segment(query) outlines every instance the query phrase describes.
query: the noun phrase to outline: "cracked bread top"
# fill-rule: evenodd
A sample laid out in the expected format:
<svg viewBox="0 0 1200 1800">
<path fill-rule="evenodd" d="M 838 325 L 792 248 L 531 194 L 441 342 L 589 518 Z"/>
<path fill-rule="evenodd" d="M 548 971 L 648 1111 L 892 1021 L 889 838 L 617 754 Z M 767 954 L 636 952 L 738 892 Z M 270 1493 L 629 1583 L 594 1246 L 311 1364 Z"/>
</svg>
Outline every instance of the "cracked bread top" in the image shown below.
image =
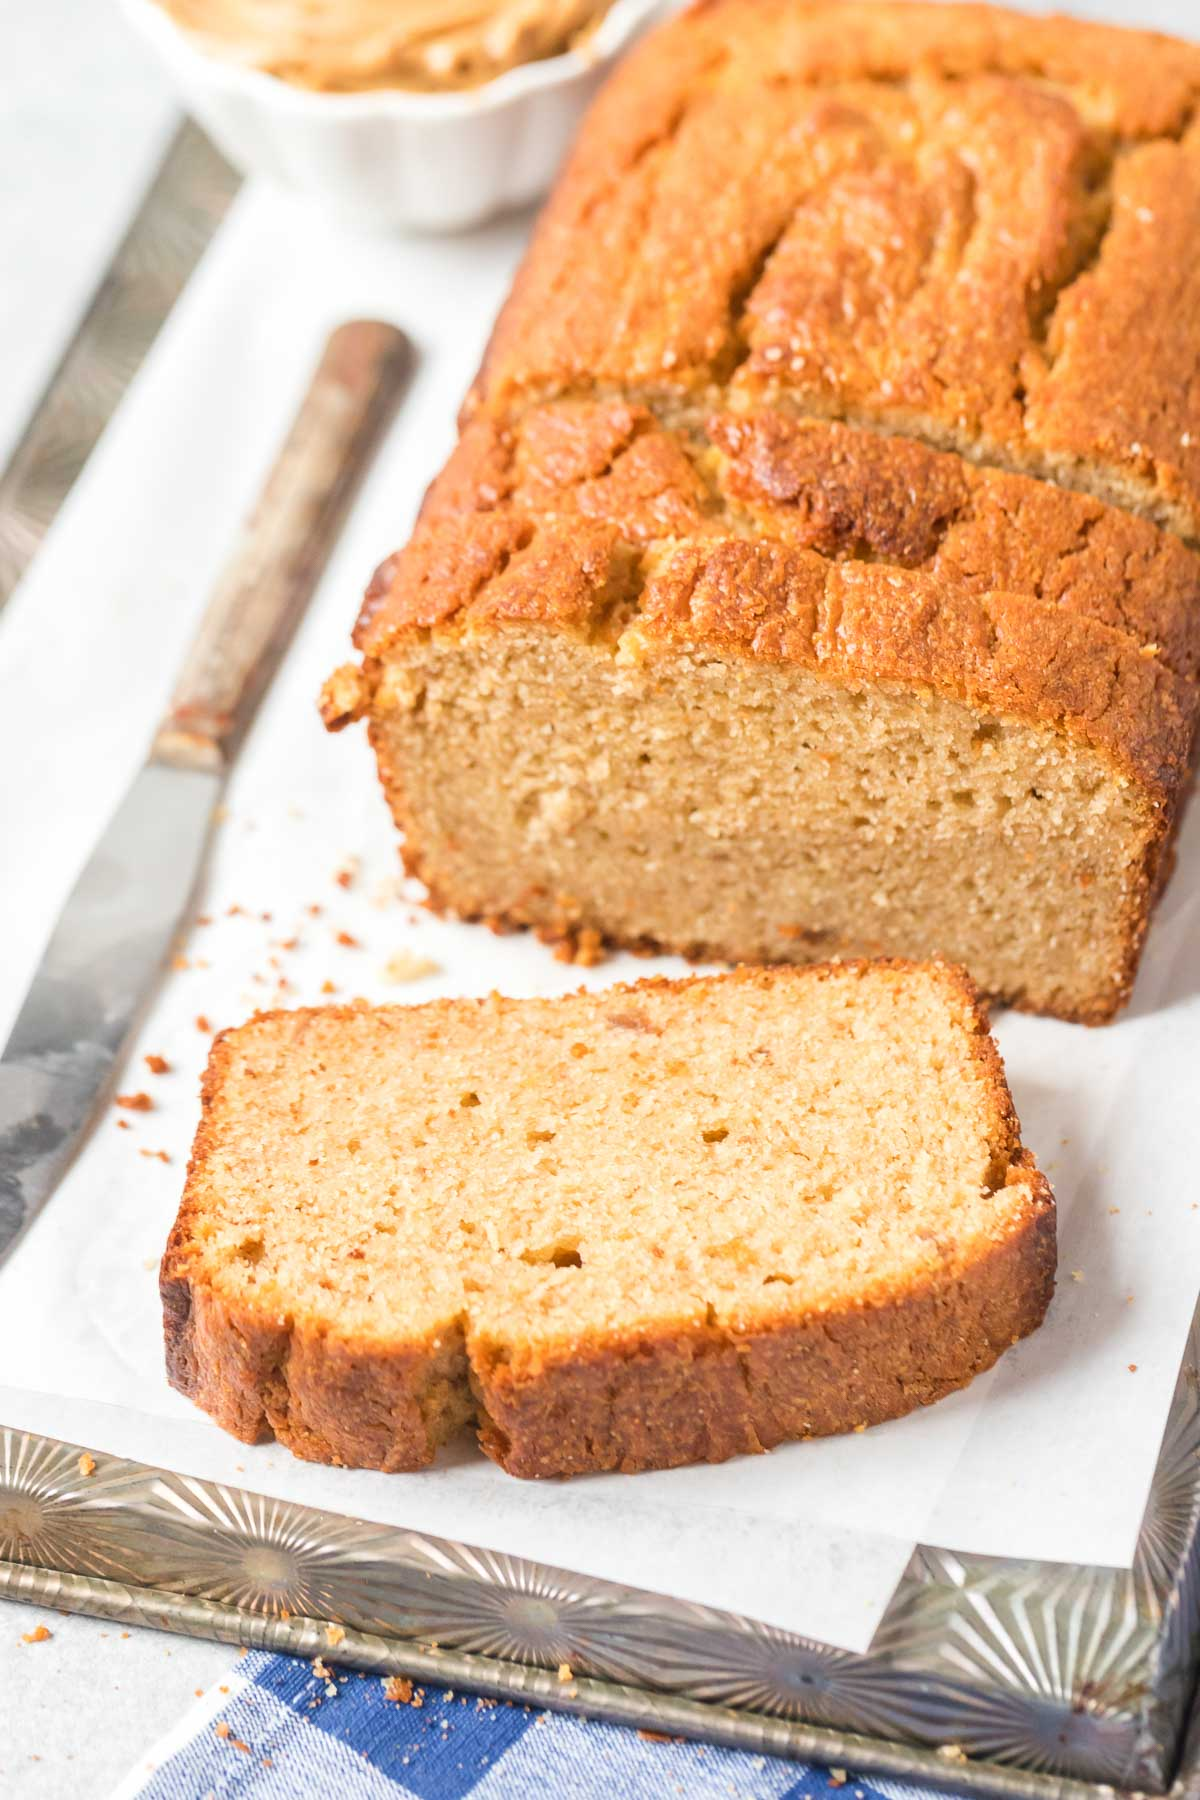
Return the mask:
<svg viewBox="0 0 1200 1800">
<path fill-rule="evenodd" d="M 1031 472 L 1133 509 L 1190 538 L 1200 535 L 1200 132 L 1200 49 L 1154 35 L 970 6 L 859 0 L 711 0 L 664 28 L 632 57 L 592 110 L 498 325 L 468 411 L 510 416 L 533 399 L 618 390 L 679 421 L 722 396 L 731 407 L 781 406 L 915 436 L 978 461 Z"/>
<path fill-rule="evenodd" d="M 989 709 L 1052 724 L 1104 749 L 1163 805 L 1181 791 L 1200 702 L 1200 556 L 1154 526 L 1085 497 L 1018 476 L 973 467 L 916 443 L 781 414 L 719 415 L 689 437 L 662 429 L 647 408 L 611 401 L 563 403 L 531 410 L 509 429 L 484 418 L 471 425 L 429 495 L 412 542 L 380 568 L 363 607 L 355 640 L 375 669 L 406 635 L 545 625 L 597 640 L 628 662 L 670 648 L 802 664 L 845 683 L 886 681 L 931 688 Z M 331 684 L 326 720 L 344 724 L 362 701 Z"/>
</svg>

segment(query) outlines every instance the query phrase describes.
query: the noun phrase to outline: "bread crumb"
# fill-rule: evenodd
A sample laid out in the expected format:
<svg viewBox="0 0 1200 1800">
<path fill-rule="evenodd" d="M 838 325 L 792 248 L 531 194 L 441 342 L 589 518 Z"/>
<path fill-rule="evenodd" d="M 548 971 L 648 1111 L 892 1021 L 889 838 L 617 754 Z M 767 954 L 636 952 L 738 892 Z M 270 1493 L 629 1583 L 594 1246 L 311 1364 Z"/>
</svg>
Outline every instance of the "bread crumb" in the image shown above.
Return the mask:
<svg viewBox="0 0 1200 1800">
<path fill-rule="evenodd" d="M 78 1457 L 78 1467 L 80 1475 L 84 1477 L 89 1477 L 94 1473 L 97 1466 L 95 1460 L 86 1450 Z"/>
<path fill-rule="evenodd" d="M 359 867 L 359 860 L 355 856 L 347 859 L 335 872 L 334 881 L 340 888 L 347 889 L 351 887 L 357 875 Z"/>
<path fill-rule="evenodd" d="M 125 1118 L 117 1118 L 116 1123 L 117 1127 L 121 1129 L 128 1130 L 132 1129 L 129 1123 Z"/>
<path fill-rule="evenodd" d="M 185 956 L 181 954 L 176 954 L 172 959 L 171 965 L 174 970 L 182 972 L 188 970 L 191 966 L 189 959 Z"/>
<path fill-rule="evenodd" d="M 1084 1281 L 1084 1274 L 1082 1270 L 1076 1269 L 1071 1270 L 1071 1278 L 1074 1282 L 1081 1283 Z"/>
<path fill-rule="evenodd" d="M 604 944 L 600 933 L 590 928 L 583 928 L 560 939 L 554 949 L 555 960 L 583 967 L 595 966 L 605 960 Z"/>
<path fill-rule="evenodd" d="M 147 1054 L 144 1059 L 147 1066 L 154 1075 L 163 1075 L 169 1073 L 171 1067 L 167 1059 L 158 1054 Z"/>
<path fill-rule="evenodd" d="M 420 956 L 406 950 L 400 950 L 393 955 L 384 966 L 382 973 L 383 979 L 391 983 L 402 983 L 415 981 L 440 972 L 441 966 L 434 960 Z"/>
<path fill-rule="evenodd" d="M 171 1160 L 170 1155 L 163 1149 L 153 1150 L 146 1148 L 139 1148 L 139 1155 L 145 1158 L 157 1160 L 165 1164 L 169 1164 Z"/>
<path fill-rule="evenodd" d="M 314 903 L 310 903 L 305 909 L 308 915 L 315 918 L 321 916 L 324 909 L 320 904 Z"/>
<path fill-rule="evenodd" d="M 214 1727 L 215 1735 L 224 1740 L 229 1737 L 231 1728 L 227 1722 L 223 1720 L 218 1720 Z"/>
<path fill-rule="evenodd" d="M 314 1675 L 323 1680 L 330 1681 L 332 1677 L 332 1671 L 319 1655 L 313 1659 L 311 1665 Z"/>
<path fill-rule="evenodd" d="M 344 1641 L 346 1634 L 344 1628 L 337 1624 L 331 1623 L 326 1627 L 325 1636 L 330 1646 L 335 1648 Z"/>
<path fill-rule="evenodd" d="M 22 1635 L 21 1641 L 26 1644 L 35 1644 L 51 1640 L 53 1633 L 43 1624 L 38 1624 L 33 1631 Z"/>
<path fill-rule="evenodd" d="M 337 993 L 336 985 L 330 980 L 326 978 L 321 985 L 320 992 L 327 995 Z"/>
<path fill-rule="evenodd" d="M 383 1679 L 382 1683 L 385 1699 L 400 1704 L 414 1704 L 414 1690 L 411 1680 L 402 1676 L 392 1676 Z"/>
<path fill-rule="evenodd" d="M 115 1105 L 129 1110 L 143 1112 L 154 1109 L 154 1103 L 149 1094 L 142 1091 L 116 1096 Z"/>
<path fill-rule="evenodd" d="M 204 1014 L 197 1014 L 194 1022 L 197 1030 L 204 1033 L 209 1033 L 212 1029 L 209 1019 Z"/>
<path fill-rule="evenodd" d="M 557 1671 L 557 1678 L 560 1683 L 564 1683 L 573 1680 L 573 1671 L 569 1663 L 564 1662 L 559 1665 Z"/>
<path fill-rule="evenodd" d="M 829 1772 L 828 1785 L 836 1788 L 846 1785 L 848 1778 L 848 1772 L 843 1768 L 830 1767 Z"/>
<path fill-rule="evenodd" d="M 656 1743 L 670 1743 L 672 1740 L 669 1734 L 639 1727 L 637 1731 L 637 1736 L 641 1741 Z"/>
<path fill-rule="evenodd" d="M 1138 1372 L 1138 1365 L 1132 1362 L 1127 1365 L 1129 1372 Z"/>
<path fill-rule="evenodd" d="M 946 1744 L 938 1747 L 937 1755 L 948 1761 L 961 1764 L 968 1762 L 967 1754 L 961 1746 L 956 1744 Z"/>
<path fill-rule="evenodd" d="M 335 935 L 335 941 L 340 945 L 344 947 L 359 948 L 361 947 L 359 940 L 346 930 L 338 930 Z"/>
</svg>

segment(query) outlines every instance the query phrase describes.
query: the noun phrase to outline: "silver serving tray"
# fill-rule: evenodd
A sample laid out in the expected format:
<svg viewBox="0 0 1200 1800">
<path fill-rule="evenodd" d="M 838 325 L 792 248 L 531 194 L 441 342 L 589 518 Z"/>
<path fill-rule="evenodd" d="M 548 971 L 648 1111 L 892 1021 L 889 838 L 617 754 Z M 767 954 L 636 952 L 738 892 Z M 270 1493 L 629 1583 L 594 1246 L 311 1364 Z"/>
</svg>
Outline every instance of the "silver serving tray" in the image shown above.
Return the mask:
<svg viewBox="0 0 1200 1800">
<path fill-rule="evenodd" d="M 12 1430 L 0 1430 L 0 1595 L 172 1630 L 497 1692 L 529 1702 L 758 1750 L 904 1775 L 962 1790 L 1067 1797 L 1104 1787 L 1163 1794 L 1176 1774 L 1194 1681 L 1200 1630 L 1200 1308 L 1176 1388 L 1132 1570 L 959 1555 L 919 1545 L 866 1654 L 853 1654 L 734 1615 L 426 1535 L 365 1522 Z"/>
<path fill-rule="evenodd" d="M 1200 1723 L 1186 1731 L 1200 1647 L 1200 1308 L 1177 1385 L 1132 1570 L 967 1556 L 919 1545 L 866 1655 L 852 1654 L 733 1615 L 412 1532 L 371 1524 L 0 1427 L 0 1596 L 164 1629 L 502 1694 L 529 1703 L 754 1750 L 904 1777 L 947 1790 L 1075 1800 L 1114 1789 L 1200 1798 Z M 183 127 L 0 484 L 0 602 L 22 570 L 234 194 L 237 178 L 193 125 Z"/>
</svg>

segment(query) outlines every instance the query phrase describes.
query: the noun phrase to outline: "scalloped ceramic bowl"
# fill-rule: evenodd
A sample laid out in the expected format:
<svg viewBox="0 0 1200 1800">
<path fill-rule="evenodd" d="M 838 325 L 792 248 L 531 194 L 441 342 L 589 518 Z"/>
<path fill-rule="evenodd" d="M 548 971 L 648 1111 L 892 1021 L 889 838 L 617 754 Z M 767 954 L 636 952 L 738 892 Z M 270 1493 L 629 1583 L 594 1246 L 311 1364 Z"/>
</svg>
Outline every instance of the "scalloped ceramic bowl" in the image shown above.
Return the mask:
<svg viewBox="0 0 1200 1800">
<path fill-rule="evenodd" d="M 617 58 L 666 7 L 661 0 L 616 0 L 583 48 L 514 67 L 476 89 L 431 94 L 393 88 L 347 93 L 312 92 L 207 52 L 153 0 L 121 0 L 126 14 L 159 56 L 187 106 L 229 158 L 247 174 L 264 175 L 289 188 L 313 196 L 342 217 L 375 229 L 462 230 L 540 197 L 549 186 L 586 105 Z"/>
</svg>

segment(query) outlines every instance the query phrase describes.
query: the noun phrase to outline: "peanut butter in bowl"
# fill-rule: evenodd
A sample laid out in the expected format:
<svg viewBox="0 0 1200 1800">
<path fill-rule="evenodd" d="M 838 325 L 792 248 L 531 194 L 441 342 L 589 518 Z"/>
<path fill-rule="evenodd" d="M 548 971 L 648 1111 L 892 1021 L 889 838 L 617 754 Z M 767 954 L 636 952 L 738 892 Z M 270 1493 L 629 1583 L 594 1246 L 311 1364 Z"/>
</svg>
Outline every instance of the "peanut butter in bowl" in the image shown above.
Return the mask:
<svg viewBox="0 0 1200 1800">
<path fill-rule="evenodd" d="M 345 92 L 385 89 L 444 91 L 476 87 L 520 64 L 542 60 L 580 45 L 604 15 L 611 0 L 503 0 L 497 5 L 478 4 L 476 0 L 159 0 L 159 4 L 205 51 L 312 91 Z"/>
</svg>

